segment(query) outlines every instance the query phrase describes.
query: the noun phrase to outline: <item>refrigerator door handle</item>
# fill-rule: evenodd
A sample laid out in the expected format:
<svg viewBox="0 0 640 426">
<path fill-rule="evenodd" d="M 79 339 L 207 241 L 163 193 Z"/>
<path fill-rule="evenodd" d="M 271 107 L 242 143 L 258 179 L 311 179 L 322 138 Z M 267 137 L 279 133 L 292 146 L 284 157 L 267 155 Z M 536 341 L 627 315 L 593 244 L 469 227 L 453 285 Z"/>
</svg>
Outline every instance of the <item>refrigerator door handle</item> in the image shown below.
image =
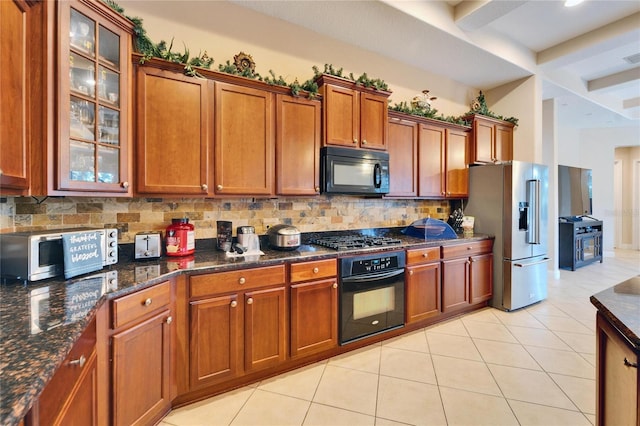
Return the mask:
<svg viewBox="0 0 640 426">
<path fill-rule="evenodd" d="M 532 244 L 540 244 L 540 180 L 527 180 L 527 199 L 530 208 L 528 209 L 529 215 L 528 219 L 529 225 L 529 229 L 527 233 L 527 243 Z"/>
<path fill-rule="evenodd" d="M 525 267 L 532 266 L 545 263 L 549 261 L 551 259 L 546 257 L 542 259 L 542 260 L 534 262 L 528 263 L 514 263 L 513 265 L 516 267 L 521 267 L 519 268 Z"/>
</svg>

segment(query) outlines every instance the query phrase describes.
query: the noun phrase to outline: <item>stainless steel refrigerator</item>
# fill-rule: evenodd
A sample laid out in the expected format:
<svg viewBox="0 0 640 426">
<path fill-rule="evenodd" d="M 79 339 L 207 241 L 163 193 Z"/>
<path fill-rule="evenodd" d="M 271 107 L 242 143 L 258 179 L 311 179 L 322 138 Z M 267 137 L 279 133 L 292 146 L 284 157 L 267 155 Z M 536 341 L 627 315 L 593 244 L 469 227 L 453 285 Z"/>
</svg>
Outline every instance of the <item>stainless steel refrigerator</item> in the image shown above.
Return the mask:
<svg viewBox="0 0 640 426">
<path fill-rule="evenodd" d="M 474 232 L 494 235 L 494 285 L 491 306 L 508 311 L 515 310 L 545 299 L 547 295 L 547 264 L 549 260 L 547 253 L 548 195 L 548 166 L 531 163 L 513 161 L 506 163 L 471 167 L 469 174 L 469 197 L 467 206 L 464 210 L 465 215 L 475 217 Z"/>
</svg>

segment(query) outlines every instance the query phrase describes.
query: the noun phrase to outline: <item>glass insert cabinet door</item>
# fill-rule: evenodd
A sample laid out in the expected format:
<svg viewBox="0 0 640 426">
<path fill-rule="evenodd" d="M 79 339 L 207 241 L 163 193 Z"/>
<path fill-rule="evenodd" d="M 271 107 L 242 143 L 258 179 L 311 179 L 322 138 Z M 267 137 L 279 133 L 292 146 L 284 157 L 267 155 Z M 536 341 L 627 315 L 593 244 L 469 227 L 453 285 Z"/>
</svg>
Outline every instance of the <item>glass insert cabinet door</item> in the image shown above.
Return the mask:
<svg viewBox="0 0 640 426">
<path fill-rule="evenodd" d="M 58 3 L 58 16 L 61 28 L 58 33 L 60 54 L 58 71 L 59 97 L 57 184 L 59 190 L 67 190 L 127 193 L 129 188 L 128 177 L 128 100 L 127 83 L 130 79 L 129 74 L 130 35 L 125 27 L 120 27 L 113 18 L 92 2 L 67 1 Z"/>
</svg>

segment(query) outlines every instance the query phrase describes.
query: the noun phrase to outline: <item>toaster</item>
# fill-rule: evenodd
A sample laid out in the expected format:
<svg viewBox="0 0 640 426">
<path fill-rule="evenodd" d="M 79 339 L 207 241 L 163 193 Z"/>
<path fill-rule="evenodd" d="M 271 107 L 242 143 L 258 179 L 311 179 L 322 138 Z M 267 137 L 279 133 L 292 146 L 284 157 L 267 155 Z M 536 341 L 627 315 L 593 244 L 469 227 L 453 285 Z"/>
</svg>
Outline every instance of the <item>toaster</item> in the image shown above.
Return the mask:
<svg viewBox="0 0 640 426">
<path fill-rule="evenodd" d="M 139 233 L 135 235 L 134 254 L 134 260 L 147 259 L 155 259 L 161 257 L 162 251 L 161 234 L 158 232 L 147 232 L 143 233 Z"/>
</svg>

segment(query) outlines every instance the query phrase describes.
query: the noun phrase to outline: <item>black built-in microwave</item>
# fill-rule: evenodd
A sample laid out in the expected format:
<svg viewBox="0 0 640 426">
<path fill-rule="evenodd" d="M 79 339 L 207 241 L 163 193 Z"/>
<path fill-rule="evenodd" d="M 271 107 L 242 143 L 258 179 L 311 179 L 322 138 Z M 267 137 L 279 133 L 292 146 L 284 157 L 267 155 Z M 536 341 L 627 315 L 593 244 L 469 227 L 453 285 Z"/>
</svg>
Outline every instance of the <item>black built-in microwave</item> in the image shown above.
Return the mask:
<svg viewBox="0 0 640 426">
<path fill-rule="evenodd" d="M 321 174 L 322 192 L 336 194 L 373 195 L 381 195 L 389 193 L 389 156 L 387 152 L 337 147 L 322 147 L 321 152 Z"/>
</svg>

